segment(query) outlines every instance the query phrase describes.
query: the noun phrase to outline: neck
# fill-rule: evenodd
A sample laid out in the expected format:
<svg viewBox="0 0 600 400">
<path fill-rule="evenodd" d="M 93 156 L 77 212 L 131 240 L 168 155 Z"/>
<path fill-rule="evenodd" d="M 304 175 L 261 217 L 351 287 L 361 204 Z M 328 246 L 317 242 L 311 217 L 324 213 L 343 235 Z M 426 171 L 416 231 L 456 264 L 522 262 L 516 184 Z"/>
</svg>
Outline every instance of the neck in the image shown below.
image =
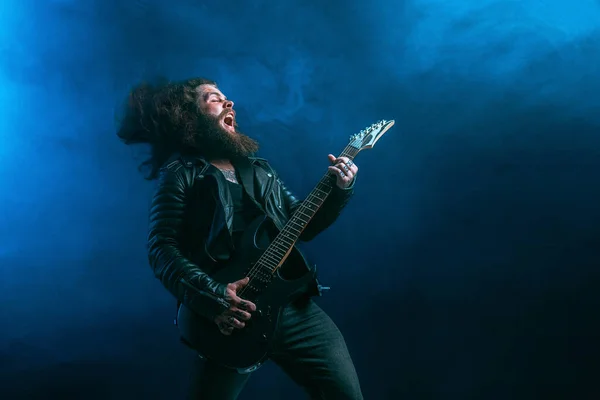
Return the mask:
<svg viewBox="0 0 600 400">
<path fill-rule="evenodd" d="M 214 159 L 209 162 L 214 166 L 220 169 L 234 169 L 234 168 L 230 160 L 222 159 L 220 159 L 216 160 Z"/>
</svg>

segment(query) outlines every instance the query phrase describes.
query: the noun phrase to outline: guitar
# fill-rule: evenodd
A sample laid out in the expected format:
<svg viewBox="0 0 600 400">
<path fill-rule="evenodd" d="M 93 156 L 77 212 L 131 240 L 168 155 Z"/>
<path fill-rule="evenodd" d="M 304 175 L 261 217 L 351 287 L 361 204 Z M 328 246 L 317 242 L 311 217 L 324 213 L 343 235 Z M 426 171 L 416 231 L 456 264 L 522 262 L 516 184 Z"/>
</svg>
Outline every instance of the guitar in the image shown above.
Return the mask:
<svg viewBox="0 0 600 400">
<path fill-rule="evenodd" d="M 237 292 L 238 297 L 254 302 L 257 308 L 243 329 L 235 329 L 231 335 L 223 335 L 214 322 L 195 313 L 184 305 L 180 306 L 177 319 L 180 334 L 203 358 L 211 360 L 223 366 L 234 369 L 241 373 L 249 373 L 260 367 L 268 358 L 271 343 L 283 308 L 299 296 L 315 276 L 315 269 L 311 268 L 295 246 L 300 235 L 331 192 L 334 182 L 332 175 L 328 172 L 301 204 L 280 232 L 266 216 L 257 217 L 246 229 L 242 235 L 241 244 L 226 266 L 210 276 L 216 281 L 225 284 L 249 277 L 249 283 Z M 382 135 L 394 125 L 395 121 L 382 120 L 350 137 L 350 142 L 340 155 L 353 159 L 362 150 L 372 148 Z M 307 267 L 300 272 L 288 265 L 298 265 L 289 261 L 294 259 Z"/>
</svg>

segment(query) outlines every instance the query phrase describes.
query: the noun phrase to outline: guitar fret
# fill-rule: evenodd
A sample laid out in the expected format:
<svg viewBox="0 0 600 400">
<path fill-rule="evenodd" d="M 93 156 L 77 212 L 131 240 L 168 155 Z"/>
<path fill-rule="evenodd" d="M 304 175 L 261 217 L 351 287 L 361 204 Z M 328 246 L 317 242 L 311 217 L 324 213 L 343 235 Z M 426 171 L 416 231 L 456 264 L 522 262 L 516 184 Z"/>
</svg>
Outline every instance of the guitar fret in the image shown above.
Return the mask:
<svg viewBox="0 0 600 400">
<path fill-rule="evenodd" d="M 270 261 L 276 262 L 277 260 L 276 254 L 275 253 L 274 255 L 272 250 L 269 250 L 265 252 L 265 258 L 272 260 Z"/>
<path fill-rule="evenodd" d="M 274 260 L 272 261 L 268 261 L 264 260 L 266 261 L 262 261 L 261 265 L 262 269 L 268 269 L 269 271 L 273 271 L 275 268 L 277 264 Z"/>
<path fill-rule="evenodd" d="M 310 196 L 305 200 L 305 202 L 309 202 L 307 203 L 315 206 L 318 206 L 317 203 L 312 202 L 310 198 Z"/>
<path fill-rule="evenodd" d="M 289 245 L 293 243 L 295 239 L 287 237 L 283 238 L 283 237 L 275 240 L 273 243 L 276 245 L 280 243 L 285 245 Z"/>
<path fill-rule="evenodd" d="M 311 211 L 317 211 L 315 210 L 321 206 L 323 202 L 322 201 L 318 202 L 310 201 L 309 199 L 308 204 L 312 207 L 305 207 Z"/>
<path fill-rule="evenodd" d="M 305 212 L 300 209 L 299 211 L 298 209 L 298 213 L 307 217 L 310 217 L 310 214 L 305 213 Z"/>
<path fill-rule="evenodd" d="M 274 250 L 276 250 L 283 245 L 284 246 L 289 245 L 294 242 L 293 241 L 292 239 L 291 242 L 288 238 L 288 242 L 290 243 L 285 243 L 285 239 L 281 238 L 278 238 L 272 242 L 272 247 L 273 245 Z"/>
<path fill-rule="evenodd" d="M 292 244 L 291 243 L 286 245 L 287 244 L 281 243 L 277 243 L 275 246 L 276 249 L 282 253 L 281 256 L 283 256 L 287 250 L 286 251 L 286 247 L 288 247 Z"/>
<path fill-rule="evenodd" d="M 271 268 L 273 269 L 280 263 L 281 259 L 285 254 L 285 252 L 283 248 L 274 248 L 271 252 L 270 256 L 269 264 L 271 264 Z"/>
<path fill-rule="evenodd" d="M 295 232 L 288 232 L 285 237 L 282 237 L 281 240 L 286 240 L 290 242 L 292 242 L 296 241 L 296 240 L 301 233 L 300 229 Z"/>
<path fill-rule="evenodd" d="M 273 242 L 273 246 L 275 247 L 280 246 L 289 246 L 296 240 L 288 238 L 286 239 L 282 238 L 278 238 Z"/>
<path fill-rule="evenodd" d="M 282 238 L 284 237 L 289 240 L 290 240 L 290 236 L 292 236 L 292 238 L 295 234 L 291 232 L 290 233 L 290 228 L 286 228 L 282 236 Z"/>
<path fill-rule="evenodd" d="M 310 215 L 306 213 L 305 214 L 302 210 L 298 210 L 298 214 L 299 213 L 305 216 L 309 217 Z"/>
</svg>

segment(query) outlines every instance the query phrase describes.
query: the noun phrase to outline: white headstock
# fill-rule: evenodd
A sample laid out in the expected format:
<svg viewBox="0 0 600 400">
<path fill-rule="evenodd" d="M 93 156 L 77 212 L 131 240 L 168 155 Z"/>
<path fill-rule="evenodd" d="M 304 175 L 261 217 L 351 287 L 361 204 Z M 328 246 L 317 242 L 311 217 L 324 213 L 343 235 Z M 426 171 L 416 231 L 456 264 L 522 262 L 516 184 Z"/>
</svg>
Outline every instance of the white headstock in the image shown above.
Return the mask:
<svg viewBox="0 0 600 400">
<path fill-rule="evenodd" d="M 369 127 L 350 137 L 350 146 L 355 148 L 359 151 L 372 148 L 385 132 L 393 126 L 395 122 L 394 120 L 382 120 L 378 122 L 373 124 Z"/>
</svg>

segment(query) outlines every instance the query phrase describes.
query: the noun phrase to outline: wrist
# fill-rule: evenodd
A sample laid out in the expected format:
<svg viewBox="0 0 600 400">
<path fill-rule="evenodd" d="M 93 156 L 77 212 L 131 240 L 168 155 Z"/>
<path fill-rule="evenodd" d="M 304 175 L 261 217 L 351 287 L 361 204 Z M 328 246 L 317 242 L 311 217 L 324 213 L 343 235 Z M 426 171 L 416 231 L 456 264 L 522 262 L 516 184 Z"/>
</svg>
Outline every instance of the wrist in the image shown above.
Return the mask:
<svg viewBox="0 0 600 400">
<path fill-rule="evenodd" d="M 353 189 L 355 182 L 356 178 L 355 177 L 345 186 L 341 186 L 337 185 L 335 186 L 341 190 L 349 190 Z"/>
</svg>

